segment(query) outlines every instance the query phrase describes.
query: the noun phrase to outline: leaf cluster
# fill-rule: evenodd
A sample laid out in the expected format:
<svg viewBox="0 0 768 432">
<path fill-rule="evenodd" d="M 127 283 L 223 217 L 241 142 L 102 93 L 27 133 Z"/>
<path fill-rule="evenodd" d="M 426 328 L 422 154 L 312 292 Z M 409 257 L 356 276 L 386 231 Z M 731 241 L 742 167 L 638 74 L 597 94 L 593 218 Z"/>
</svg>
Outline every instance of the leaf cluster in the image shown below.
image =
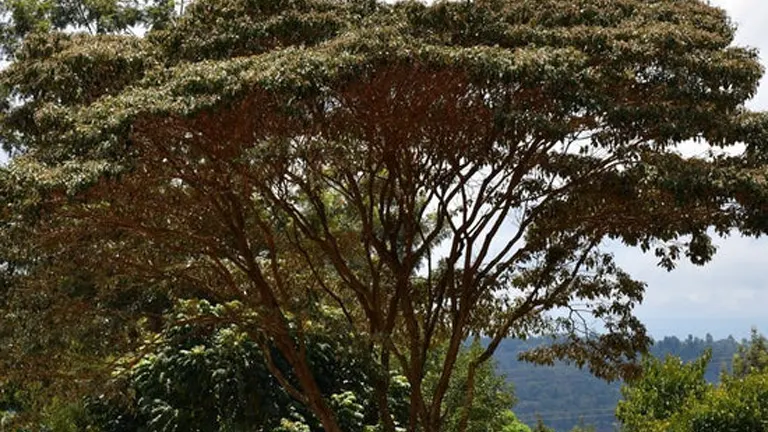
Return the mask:
<svg viewBox="0 0 768 432">
<path fill-rule="evenodd" d="M 763 431 L 768 423 L 768 377 L 764 367 L 743 367 L 749 362 L 765 355 L 764 339 L 754 330 L 752 341 L 742 346 L 734 361 L 733 373 L 723 372 L 720 385 L 708 385 L 704 379 L 704 372 L 710 357 L 710 352 L 693 362 L 684 365 L 679 359 L 670 356 L 664 361 L 647 359 L 644 377 L 631 383 L 621 388 L 625 400 L 620 401 L 616 411 L 617 417 L 623 422 L 623 430 L 698 432 L 702 431 Z"/>
</svg>

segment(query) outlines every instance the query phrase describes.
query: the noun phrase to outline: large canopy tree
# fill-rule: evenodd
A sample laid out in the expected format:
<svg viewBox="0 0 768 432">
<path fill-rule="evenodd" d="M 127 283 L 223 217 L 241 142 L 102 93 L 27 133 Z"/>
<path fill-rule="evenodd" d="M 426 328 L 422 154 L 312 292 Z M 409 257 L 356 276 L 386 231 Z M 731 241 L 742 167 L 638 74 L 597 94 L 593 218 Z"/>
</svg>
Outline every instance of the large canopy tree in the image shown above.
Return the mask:
<svg viewBox="0 0 768 432">
<path fill-rule="evenodd" d="M 447 415 L 443 404 L 462 342 L 471 334 L 489 335 L 491 343 L 470 362 L 464 404 L 472 405 L 474 370 L 491 356 L 503 337 L 547 332 L 561 335 L 552 346 L 527 353 L 531 361 L 570 360 L 606 378 L 636 374 L 635 353 L 649 342 L 632 309 L 642 300 L 644 284 L 629 277 L 600 246 L 608 238 L 655 252 L 669 269 L 682 255 L 701 265 L 712 257 L 711 232 L 761 235 L 766 229 L 766 115 L 745 109 L 763 71 L 753 50 L 732 46 L 734 29 L 723 11 L 696 0 L 494 0 L 385 4 L 367 0 L 197 0 L 177 18 L 143 36 L 29 32 L 0 79 L 5 99 L 0 126 L 0 140 L 16 156 L 0 173 L 2 194 L 3 315 L 2 336 L 12 342 L 2 356 L 3 369 L 60 383 L 62 370 L 98 377 L 120 353 L 140 354 L 136 316 L 158 329 L 170 299 L 198 297 L 215 302 L 238 300 L 256 312 L 258 337 L 278 349 L 296 380 L 278 379 L 290 395 L 309 408 L 328 432 L 339 432 L 338 420 L 311 370 L 303 334 L 319 304 L 340 309 L 349 327 L 368 343 L 382 369 L 400 368 L 411 388 L 408 430 L 436 431 Z M 744 147 L 737 154 L 684 157 L 675 149 L 688 139 L 720 149 Z M 380 418 L 387 432 L 395 429 L 387 399 L 389 374 L 374 377 Z M 441 374 L 424 385 L 430 348 L 447 343 Z M 468 414 L 458 421 L 458 431 L 468 427 Z"/>
</svg>

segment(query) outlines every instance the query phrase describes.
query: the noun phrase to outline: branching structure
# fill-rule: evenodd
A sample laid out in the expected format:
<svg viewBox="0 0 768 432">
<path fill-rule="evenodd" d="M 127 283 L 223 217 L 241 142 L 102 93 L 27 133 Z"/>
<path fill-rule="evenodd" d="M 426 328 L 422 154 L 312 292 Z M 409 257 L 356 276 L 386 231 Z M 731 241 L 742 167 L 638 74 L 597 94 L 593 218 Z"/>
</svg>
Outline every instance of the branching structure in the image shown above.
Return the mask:
<svg viewBox="0 0 768 432">
<path fill-rule="evenodd" d="M 634 357 L 649 341 L 631 309 L 642 300 L 644 285 L 623 272 L 599 246 L 607 237 L 655 251 L 668 267 L 683 253 L 699 264 L 713 255 L 708 228 L 758 235 L 765 230 L 765 116 L 743 109 L 762 72 L 753 51 L 731 47 L 733 30 L 721 11 L 697 1 L 482 1 L 433 4 L 312 1 L 199 0 L 168 30 L 151 32 L 146 39 L 63 35 L 31 36 L 2 80 L 23 103 L 7 110 L 1 127 L 7 143 L 16 143 L 19 154 L 3 174 L 6 203 L 4 234 L 25 228 L 35 252 L 47 254 L 15 277 L 48 288 L 74 266 L 92 277 L 94 293 L 78 298 L 86 307 L 111 311 L 100 298 L 143 283 L 180 298 L 200 296 L 217 301 L 239 300 L 257 312 L 257 335 L 276 347 L 293 369 L 289 378 L 272 369 L 286 390 L 315 414 L 328 432 L 341 430 L 310 369 L 302 333 L 317 305 L 330 305 L 344 312 L 350 329 L 366 341 L 384 372 L 396 366 L 409 380 L 411 395 L 409 431 L 438 431 L 446 414 L 442 407 L 461 344 L 472 334 L 489 336 L 489 346 L 471 362 L 468 382 L 505 336 L 549 332 L 562 335 L 553 346 L 526 354 L 531 361 L 571 360 L 607 379 L 635 374 Z M 683 158 L 674 146 L 691 138 L 722 147 L 746 142 L 745 154 L 733 157 Z M 429 395 L 423 386 L 428 350 L 449 343 L 441 375 Z M 388 373 L 375 379 L 382 425 L 388 432 L 396 430 L 387 402 Z M 596 319 L 604 331 L 598 336 L 591 325 Z M 471 405 L 472 384 L 464 402 Z"/>
</svg>

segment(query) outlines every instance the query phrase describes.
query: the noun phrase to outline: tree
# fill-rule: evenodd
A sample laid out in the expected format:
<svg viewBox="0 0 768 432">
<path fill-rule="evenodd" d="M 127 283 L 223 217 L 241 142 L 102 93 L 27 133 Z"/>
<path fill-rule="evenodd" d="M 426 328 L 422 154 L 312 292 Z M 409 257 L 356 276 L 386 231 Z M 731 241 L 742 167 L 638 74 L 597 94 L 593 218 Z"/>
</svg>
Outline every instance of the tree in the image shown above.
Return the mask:
<svg viewBox="0 0 768 432">
<path fill-rule="evenodd" d="M 501 426 L 498 430 L 502 432 L 532 432 L 529 426 L 519 420 L 511 410 L 507 410 L 503 412 L 500 426 Z"/>
<path fill-rule="evenodd" d="M 42 428 L 53 432 L 75 430 L 105 430 L 114 432 L 144 430 L 184 430 L 206 432 L 231 430 L 280 432 L 287 428 L 320 432 L 322 428 L 305 408 L 290 397 L 268 370 L 266 356 L 259 345 L 240 328 L 245 320 L 231 318 L 242 311 L 242 305 L 235 303 L 214 306 L 205 301 L 188 301 L 176 306 L 168 327 L 159 334 L 146 334 L 147 353 L 138 363 L 123 363 L 118 371 L 119 383 L 115 388 L 74 401 L 47 402 Z M 322 377 L 321 386 L 339 414 L 340 427 L 346 432 L 373 431 L 380 430 L 374 400 L 375 393 L 367 384 L 366 376 L 377 372 L 362 347 L 354 343 L 355 337 L 314 327 L 307 335 L 313 370 Z M 529 428 L 517 419 L 510 409 L 514 399 L 511 386 L 487 363 L 481 368 L 475 391 L 477 395 L 473 403 L 470 430 L 516 432 L 530 432 Z M 465 378 L 470 358 L 481 350 L 478 344 L 462 350 L 456 380 L 452 385 L 444 408 L 447 431 L 454 430 L 465 391 L 461 377 Z M 407 418 L 408 386 L 404 377 L 395 375 L 389 399 L 397 422 L 402 425 Z M 291 371 L 278 361 L 282 373 L 289 378 Z M 22 411 L 27 407 L 17 403 L 15 410 Z M 435 366 L 439 366 L 440 353 L 436 352 Z M 431 370 L 431 375 L 438 375 L 440 370 Z"/>
<path fill-rule="evenodd" d="M 540 417 L 537 420 L 536 426 L 534 427 L 533 432 L 554 432 L 554 430 L 546 425 Z"/>
<path fill-rule="evenodd" d="M 670 418 L 688 404 L 703 397 L 710 389 L 710 385 L 706 382 L 704 375 L 711 356 L 711 351 L 707 351 L 701 358 L 686 364 L 677 357 L 669 355 L 663 360 L 648 356 L 643 362 L 643 377 L 621 388 L 623 400 L 618 403 L 616 414 L 626 432 L 641 431 L 663 431 L 668 430 Z"/>
<path fill-rule="evenodd" d="M 120 377 L 124 387 L 112 395 L 87 398 L 85 403 L 94 424 L 101 430 L 120 431 L 147 430 L 184 430 L 206 432 L 229 430 L 280 431 L 289 425 L 318 432 L 323 430 L 305 406 L 294 401 L 270 372 L 269 363 L 274 364 L 281 376 L 292 382 L 296 379 L 276 350 L 249 338 L 241 304 L 233 303 L 214 306 L 207 302 L 190 301 L 179 305 L 169 326 L 161 334 L 147 334 L 148 354 L 137 363 L 128 363 Z M 312 369 L 325 396 L 333 405 L 341 428 L 346 432 L 371 430 L 379 423 L 373 400 L 375 393 L 368 384 L 368 376 L 379 372 L 363 346 L 358 345 L 355 336 L 325 328 L 313 327 L 305 335 Z M 401 424 L 407 419 L 407 384 L 402 377 L 395 377 L 389 396 L 396 423 Z M 335 322 L 334 311 L 325 311 L 328 323 Z"/>
<path fill-rule="evenodd" d="M 472 390 L 472 402 L 468 405 L 465 401 L 468 396 L 468 372 L 473 361 L 483 353 L 484 349 L 480 343 L 479 339 L 475 339 L 470 346 L 458 355 L 454 373 L 445 396 L 442 409 L 442 432 L 458 432 L 465 411 L 469 411 L 467 415 L 468 420 L 467 431 L 475 432 L 492 430 L 497 431 L 525 431 L 526 426 L 516 418 L 511 409 L 515 402 L 512 386 L 507 382 L 505 377 L 496 374 L 496 362 L 492 360 L 484 363 L 476 369 L 476 374 Z M 428 394 L 432 393 L 442 371 L 442 363 L 446 349 L 432 351 L 429 370 L 431 373 L 426 376 L 426 388 Z"/>
<path fill-rule="evenodd" d="M 489 346 L 468 365 L 465 405 L 472 406 L 478 370 L 507 335 L 562 333 L 556 344 L 531 351 L 523 357 L 543 364 L 565 359 L 608 379 L 636 375 L 635 354 L 650 342 L 631 309 L 642 300 L 644 285 L 621 270 L 599 244 L 610 237 L 655 253 L 668 269 L 682 256 L 703 265 L 714 253 L 709 230 L 761 235 L 766 229 L 765 146 L 766 116 L 745 109 L 762 73 L 755 51 L 731 46 L 734 30 L 723 11 L 698 1 L 549 1 L 484 0 L 457 2 L 383 4 L 367 0 L 198 0 L 173 22 L 142 37 L 37 32 L 29 35 L 0 79 L 6 95 L 0 126 L 0 140 L 17 155 L 0 174 L 3 205 L 1 246 L 9 294 L 3 298 L 5 339 L 15 341 L 3 360 L 3 371 L 57 382 L 55 370 L 94 377 L 110 368 L 115 352 L 138 352 L 137 315 L 164 321 L 152 299 L 205 298 L 219 303 L 238 300 L 257 313 L 253 334 L 274 346 L 297 379 L 280 384 L 331 432 L 340 431 L 338 417 L 312 371 L 303 336 L 318 304 L 342 309 L 348 328 L 365 338 L 383 370 L 400 367 L 410 386 L 408 430 L 437 431 L 462 344 L 470 335 L 489 335 Z M 736 156 L 682 157 L 674 146 L 691 138 L 724 148 L 743 142 L 747 150 Z M 385 431 L 396 428 L 386 394 L 393 383 L 385 374 L 372 384 Z M 443 344 L 447 346 L 437 382 L 426 391 L 428 351 Z M 43 346 L 33 335 L 49 331 L 54 321 L 57 336 Z M 464 410 L 457 430 L 468 430 L 471 410 Z M 596 335 L 589 322 L 599 322 L 606 332 Z"/>
<path fill-rule="evenodd" d="M 161 28 L 168 24 L 174 13 L 174 2 L 169 0 L 143 0 L 131 2 L 123 2 L 115 0 L 90 1 L 85 0 L 9 0 L 0 4 L 0 54 L 12 58 L 23 39 L 31 34 L 48 32 L 52 30 L 64 31 L 70 28 L 87 32 L 91 34 L 126 33 L 131 34 L 131 28 L 143 27 Z"/>
<path fill-rule="evenodd" d="M 743 377 L 753 372 L 765 371 L 768 370 L 768 340 L 753 327 L 751 331 L 750 340 L 739 345 L 738 352 L 734 355 L 733 364 L 733 375 L 739 377 Z"/>
<path fill-rule="evenodd" d="M 707 384 L 704 379 L 704 372 L 710 357 L 708 353 L 694 362 L 685 365 L 677 358 L 668 356 L 664 362 L 656 359 L 647 359 L 644 377 L 621 387 L 624 400 L 620 401 L 616 411 L 625 431 L 716 432 L 741 431 L 763 431 L 768 423 L 768 374 L 765 369 L 755 368 L 744 369 L 738 365 L 739 355 L 734 356 L 734 374 L 724 373 L 718 386 Z M 754 357 L 760 349 L 759 343 L 742 350 L 742 355 L 750 351 Z M 760 341 L 760 336 L 753 330 L 753 341 Z"/>
<path fill-rule="evenodd" d="M 677 432 L 702 432 L 709 431 L 713 432 L 742 431 L 758 432 L 764 430 L 768 424 L 768 373 L 756 371 L 740 378 L 726 381 L 717 388 L 709 391 L 701 400 L 684 407 L 675 416 L 670 419 L 670 430 Z"/>
</svg>

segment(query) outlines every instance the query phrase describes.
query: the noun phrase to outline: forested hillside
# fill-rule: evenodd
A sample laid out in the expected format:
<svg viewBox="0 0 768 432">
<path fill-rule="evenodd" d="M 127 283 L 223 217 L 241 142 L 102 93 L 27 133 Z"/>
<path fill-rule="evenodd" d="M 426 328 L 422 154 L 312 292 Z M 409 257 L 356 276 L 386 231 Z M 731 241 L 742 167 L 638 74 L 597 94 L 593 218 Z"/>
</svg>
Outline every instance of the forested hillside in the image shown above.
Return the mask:
<svg viewBox="0 0 768 432">
<path fill-rule="evenodd" d="M 614 430 L 616 404 L 620 397 L 620 382 L 607 383 L 578 368 L 560 363 L 550 367 L 533 365 L 517 360 L 518 354 L 526 350 L 549 342 L 549 338 L 530 338 L 526 340 L 507 339 L 501 344 L 496 355 L 499 370 L 514 386 L 518 402 L 514 410 L 520 419 L 529 424 L 534 425 L 539 417 L 543 419 L 544 423 L 558 431 L 568 431 L 582 420 L 586 424 L 595 425 L 598 432 Z M 682 340 L 674 336 L 655 341 L 651 348 L 651 353 L 659 358 L 674 354 L 687 362 L 698 358 L 708 348 L 712 347 L 712 357 L 705 376 L 709 382 L 716 382 L 723 367 L 729 367 L 740 342 L 731 337 L 715 341 L 709 334 L 704 339 L 690 335 Z"/>
</svg>

